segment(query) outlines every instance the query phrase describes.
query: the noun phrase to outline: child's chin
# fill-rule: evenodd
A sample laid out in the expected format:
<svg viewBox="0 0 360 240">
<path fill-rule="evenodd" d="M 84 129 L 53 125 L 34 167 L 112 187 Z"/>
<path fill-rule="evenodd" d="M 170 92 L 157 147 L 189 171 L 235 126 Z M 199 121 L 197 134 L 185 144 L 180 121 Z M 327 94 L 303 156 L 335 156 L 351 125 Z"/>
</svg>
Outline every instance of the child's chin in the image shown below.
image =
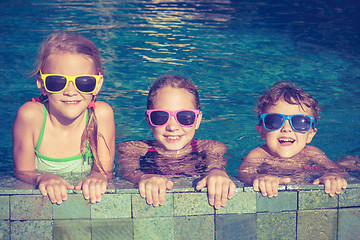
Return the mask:
<svg viewBox="0 0 360 240">
<path fill-rule="evenodd" d="M 298 154 L 296 153 L 278 153 L 277 156 L 281 158 L 290 158 Z"/>
<path fill-rule="evenodd" d="M 184 147 L 178 146 L 165 146 L 167 150 L 172 151 L 177 151 L 182 149 Z"/>
</svg>

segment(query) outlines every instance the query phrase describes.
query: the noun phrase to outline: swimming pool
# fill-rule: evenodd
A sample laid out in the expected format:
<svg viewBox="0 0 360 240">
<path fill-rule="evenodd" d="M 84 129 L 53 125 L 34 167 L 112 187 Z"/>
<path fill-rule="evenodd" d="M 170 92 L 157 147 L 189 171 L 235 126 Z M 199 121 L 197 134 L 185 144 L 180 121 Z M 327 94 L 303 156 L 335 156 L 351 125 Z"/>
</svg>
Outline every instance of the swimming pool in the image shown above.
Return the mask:
<svg viewBox="0 0 360 240">
<path fill-rule="evenodd" d="M 149 0 L 103 1 L 79 0 L 74 1 L 36 0 L 32 1 L 19 0 L 0 2 L 2 13 L 0 20 L 0 61 L 2 72 L 0 77 L 1 91 L 0 127 L 3 136 L 0 141 L 1 174 L 12 174 L 11 126 L 17 110 L 22 104 L 38 94 L 34 78 L 28 78 L 27 73 L 32 71 L 35 65 L 37 50 L 43 38 L 54 31 L 63 30 L 79 33 L 93 40 L 101 51 L 105 73 L 105 81 L 99 98 L 111 104 L 115 112 L 117 142 L 151 138 L 144 117 L 147 91 L 154 80 L 164 74 L 176 73 L 191 79 L 198 86 L 203 112 L 203 122 L 196 137 L 218 140 L 228 145 L 230 155 L 228 171 L 233 175 L 237 175 L 237 168 L 246 152 L 263 143 L 254 128 L 257 120 L 252 110 L 255 101 L 265 88 L 280 80 L 291 80 L 317 98 L 323 107 L 322 116 L 317 126 L 318 132 L 312 143 L 325 151 L 330 158 L 335 160 L 342 156 L 360 154 L 360 140 L 358 136 L 360 131 L 360 62 L 358 58 L 360 51 L 359 3 L 352 1 L 315 1 L 311 4 L 300 0 L 239 1 L 232 0 L 174 1 Z"/>
</svg>

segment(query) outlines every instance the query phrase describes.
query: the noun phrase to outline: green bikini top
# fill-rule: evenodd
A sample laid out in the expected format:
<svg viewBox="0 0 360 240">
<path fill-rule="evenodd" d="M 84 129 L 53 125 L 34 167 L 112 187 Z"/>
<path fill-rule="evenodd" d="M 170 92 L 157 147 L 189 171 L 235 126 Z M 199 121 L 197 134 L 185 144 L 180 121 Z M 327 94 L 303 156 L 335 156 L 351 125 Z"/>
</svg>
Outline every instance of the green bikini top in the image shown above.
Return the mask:
<svg viewBox="0 0 360 240">
<path fill-rule="evenodd" d="M 64 162 L 76 160 L 82 158 L 85 160 L 83 161 L 88 161 L 88 163 L 92 163 L 94 158 L 89 146 L 88 142 L 86 142 L 86 149 L 85 153 L 80 154 L 75 156 L 64 158 L 51 158 L 43 155 L 38 152 L 39 149 L 41 145 L 44 133 L 47 116 L 47 110 L 44 104 L 43 103 L 44 115 L 43 123 L 42 127 L 35 151 L 35 152 L 38 157 L 48 161 L 59 162 Z M 88 121 L 88 114 L 89 116 L 88 109 L 86 111 L 86 124 Z"/>
</svg>

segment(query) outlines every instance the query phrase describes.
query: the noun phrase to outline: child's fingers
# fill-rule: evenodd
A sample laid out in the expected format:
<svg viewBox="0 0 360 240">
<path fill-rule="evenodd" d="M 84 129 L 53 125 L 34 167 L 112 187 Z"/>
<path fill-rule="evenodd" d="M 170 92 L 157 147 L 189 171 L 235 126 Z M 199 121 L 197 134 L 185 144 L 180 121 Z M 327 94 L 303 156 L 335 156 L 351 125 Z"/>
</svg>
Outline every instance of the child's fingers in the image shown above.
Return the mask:
<svg viewBox="0 0 360 240">
<path fill-rule="evenodd" d="M 196 186 L 196 190 L 200 191 L 200 190 L 206 186 L 207 178 L 208 177 L 204 177 L 201 181 L 198 182 Z"/>
<path fill-rule="evenodd" d="M 260 180 L 259 185 L 260 190 L 263 196 L 268 196 L 269 194 L 269 192 L 270 186 L 268 182 L 263 180 Z"/>
<path fill-rule="evenodd" d="M 44 184 L 41 184 L 38 186 L 39 190 L 43 196 L 47 196 L 48 194 L 48 193 Z"/>
<path fill-rule="evenodd" d="M 159 205 L 163 205 L 165 203 L 166 197 L 166 188 L 165 184 L 164 184 L 160 186 L 159 191 Z"/>
<path fill-rule="evenodd" d="M 96 181 L 98 182 L 94 182 L 91 184 L 90 191 L 90 202 L 92 203 L 99 202 L 101 201 L 102 185 L 100 181 Z"/>
<path fill-rule="evenodd" d="M 228 182 L 224 182 L 222 185 L 221 203 L 222 208 L 223 207 L 226 206 L 229 195 L 229 187 L 230 187 Z"/>
<path fill-rule="evenodd" d="M 220 182 L 215 182 L 214 191 L 213 189 L 214 199 L 214 204 L 215 209 L 220 209 L 222 205 L 223 184 Z M 226 202 L 227 200 L 227 191 L 226 193 Z"/>
<path fill-rule="evenodd" d="M 67 189 L 74 189 L 74 185 L 71 184 L 64 179 L 62 179 L 62 182 Z"/>
<path fill-rule="evenodd" d="M 63 195 L 67 197 L 67 190 L 65 186 L 63 185 L 54 184 L 47 187 L 48 195 L 52 203 L 61 204 L 63 200 Z"/>
<path fill-rule="evenodd" d="M 92 181 L 90 183 L 89 181 L 88 188 L 88 198 L 90 202 L 91 203 L 95 203 L 97 199 L 97 192 L 101 191 L 100 190 L 100 186 L 98 182 Z"/>
<path fill-rule="evenodd" d="M 146 197 L 145 184 L 144 182 L 140 182 L 138 186 L 139 192 L 141 197 L 144 198 Z"/>
<path fill-rule="evenodd" d="M 107 188 L 108 182 L 106 181 L 102 181 L 101 184 L 101 194 L 105 194 Z"/>
<path fill-rule="evenodd" d="M 159 186 L 153 186 L 151 189 L 151 194 L 152 198 L 151 202 L 152 200 L 152 205 L 156 207 L 157 206 L 159 205 L 159 191 L 161 187 Z"/>
<path fill-rule="evenodd" d="M 168 180 L 167 179 L 165 186 L 166 184 L 166 189 L 169 190 L 171 190 L 173 186 L 173 182 Z"/>
<path fill-rule="evenodd" d="M 207 184 L 207 192 L 209 204 L 212 206 L 214 206 L 215 202 L 215 194 L 216 194 L 215 192 L 216 188 L 215 181 L 211 181 L 211 178 L 210 180 Z M 203 184 L 201 184 L 197 186 L 198 191 L 199 190 L 203 187 L 204 187 Z M 201 180 L 202 182 L 205 178 L 202 180 Z M 206 183 L 205 181 L 205 185 L 206 187 Z M 199 181 L 198 185 L 200 183 Z"/>
<path fill-rule="evenodd" d="M 328 195 L 332 196 L 335 194 L 331 194 L 331 183 L 330 179 L 326 178 L 323 180 L 322 181 L 323 185 L 324 183 L 324 189 L 325 193 L 330 194 Z"/>
<path fill-rule="evenodd" d="M 318 178 L 319 179 L 315 179 L 313 182 L 314 185 L 316 185 L 320 184 L 320 179 Z"/>
<path fill-rule="evenodd" d="M 82 189 L 83 181 L 85 180 L 81 180 L 75 187 L 76 190 L 81 190 Z"/>
<path fill-rule="evenodd" d="M 275 195 L 277 195 L 277 181 L 271 180 L 270 181 L 266 181 L 265 183 L 267 196 L 270 198 L 271 198 Z"/>
<path fill-rule="evenodd" d="M 145 191 L 146 201 L 149 205 L 153 204 L 153 198 L 152 193 L 153 195 L 152 188 L 151 184 L 147 183 L 145 186 Z"/>
<path fill-rule="evenodd" d="M 343 177 L 342 179 L 342 189 L 346 189 L 347 187 L 347 182 Z"/>
<path fill-rule="evenodd" d="M 228 199 L 230 199 L 234 196 L 236 188 L 235 183 L 234 185 L 233 181 L 231 181 L 230 184 L 229 190 Z"/>
<path fill-rule="evenodd" d="M 82 181 L 82 185 L 81 188 L 83 193 L 84 199 L 88 200 L 90 198 L 89 187 L 89 182 L 87 181 Z"/>
<path fill-rule="evenodd" d="M 258 192 L 260 190 L 259 187 L 259 179 L 255 179 L 253 182 L 253 187 L 254 191 Z"/>
</svg>

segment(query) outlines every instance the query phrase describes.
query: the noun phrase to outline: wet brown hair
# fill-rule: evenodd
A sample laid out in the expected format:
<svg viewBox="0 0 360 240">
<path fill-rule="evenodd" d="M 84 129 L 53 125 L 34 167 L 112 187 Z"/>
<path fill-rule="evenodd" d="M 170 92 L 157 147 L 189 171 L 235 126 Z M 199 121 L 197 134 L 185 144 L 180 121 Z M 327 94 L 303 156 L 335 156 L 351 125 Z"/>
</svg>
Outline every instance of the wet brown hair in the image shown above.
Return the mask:
<svg viewBox="0 0 360 240">
<path fill-rule="evenodd" d="M 259 118 L 262 113 L 265 113 L 268 109 L 276 104 L 279 100 L 284 99 L 287 103 L 301 106 L 303 109 L 303 105 L 304 105 L 310 108 L 314 117 L 316 122 L 318 121 L 319 117 L 319 113 L 321 109 L 318 104 L 318 101 L 308 94 L 301 88 L 296 87 L 295 85 L 288 82 L 276 82 L 269 91 L 265 92 L 260 96 L 255 105 L 255 111 Z"/>
<path fill-rule="evenodd" d="M 189 80 L 183 77 L 178 76 L 174 75 L 169 75 L 160 78 L 154 82 L 148 94 L 147 103 L 147 109 L 152 109 L 154 104 L 154 100 L 159 90 L 163 88 L 163 87 L 170 86 L 174 88 L 183 89 L 187 90 L 189 92 L 193 95 L 193 102 L 196 109 L 200 109 L 200 104 L 199 95 L 195 85 Z"/>
<path fill-rule="evenodd" d="M 32 75 L 38 75 L 39 78 L 39 73 L 46 65 L 47 60 L 54 54 L 60 52 L 64 52 L 74 54 L 79 54 L 83 55 L 88 58 L 92 59 L 95 66 L 99 73 L 103 75 L 103 70 L 101 64 L 99 51 L 93 42 L 85 37 L 77 34 L 63 32 L 51 34 L 44 42 L 41 47 L 38 59 L 38 65 L 34 71 Z M 94 109 L 93 107 L 89 109 L 89 116 L 87 124 L 82 135 L 81 142 L 81 152 L 84 153 L 86 148 L 86 143 L 88 143 L 90 149 L 93 154 L 94 158 L 94 166 L 99 170 L 104 170 L 99 160 L 97 152 L 98 140 L 98 131 L 97 120 Z M 96 97 L 94 94 L 92 101 L 96 101 Z"/>
</svg>

